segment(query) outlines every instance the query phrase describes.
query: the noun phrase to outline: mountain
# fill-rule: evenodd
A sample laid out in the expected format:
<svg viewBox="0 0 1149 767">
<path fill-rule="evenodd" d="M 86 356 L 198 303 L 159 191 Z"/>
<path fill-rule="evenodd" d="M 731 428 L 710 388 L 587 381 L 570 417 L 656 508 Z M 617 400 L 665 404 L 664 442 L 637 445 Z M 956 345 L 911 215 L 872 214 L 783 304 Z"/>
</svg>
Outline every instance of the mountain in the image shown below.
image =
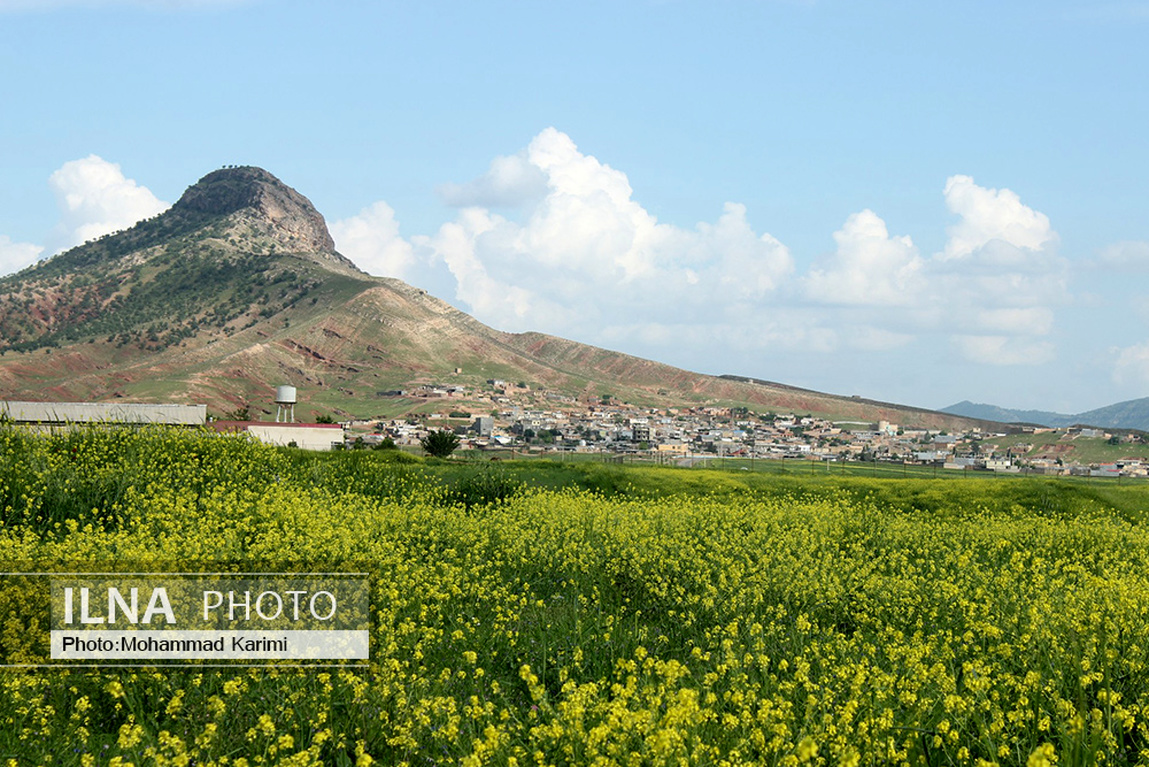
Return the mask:
<svg viewBox="0 0 1149 767">
<path fill-rule="evenodd" d="M 1149 397 L 1116 403 L 1085 412 L 1074 417 L 1080 423 L 1109 428 L 1122 428 L 1149 431 Z"/>
<path fill-rule="evenodd" d="M 474 390 L 497 378 L 560 398 L 600 399 L 605 395 L 630 403 L 669 406 L 721 405 L 957 429 L 972 424 L 964 417 L 827 394 L 743 378 L 708 376 L 538 333 L 505 334 L 400 280 L 369 276 L 337 252 L 323 218 L 308 200 L 262 168 L 231 166 L 208 174 L 185 192 L 169 211 L 0 279 L 0 398 L 62 401 L 126 399 L 141 401 L 206 403 L 217 415 L 247 404 L 269 413 L 276 384 L 294 384 L 302 395 L 298 415 L 335 412 L 346 417 L 378 417 L 417 408 L 426 402 L 387 394 L 423 384 L 460 384 Z"/>
<path fill-rule="evenodd" d="M 963 401 L 942 409 L 942 412 L 978 419 L 996 420 L 1006 423 L 1024 423 L 1052 427 L 1062 427 L 1078 425 L 1118 429 L 1132 429 L 1149 431 L 1149 397 L 1122 402 L 1073 415 L 1042 411 L 1024 410 L 1009 410 L 993 405 Z"/>
<path fill-rule="evenodd" d="M 1074 417 L 1052 412 L 1033 410 L 1013 410 L 1002 408 L 992 404 L 976 403 L 966 400 L 942 409 L 942 412 L 946 412 L 973 418 L 977 418 L 996 421 L 1004 423 L 1020 423 L 1044 426 L 1057 426 L 1072 425 Z"/>
</svg>

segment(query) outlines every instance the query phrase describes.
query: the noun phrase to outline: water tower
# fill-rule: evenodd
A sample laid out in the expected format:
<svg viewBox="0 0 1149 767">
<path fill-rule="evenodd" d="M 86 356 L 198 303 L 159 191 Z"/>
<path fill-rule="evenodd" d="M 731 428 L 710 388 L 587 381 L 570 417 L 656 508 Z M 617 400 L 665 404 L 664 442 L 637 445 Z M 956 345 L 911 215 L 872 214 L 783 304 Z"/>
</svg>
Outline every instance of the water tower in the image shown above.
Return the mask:
<svg viewBox="0 0 1149 767">
<path fill-rule="evenodd" d="M 287 385 L 281 385 L 276 387 L 276 399 L 277 409 L 276 422 L 294 423 L 294 406 L 297 401 L 297 394 L 296 387 Z"/>
</svg>

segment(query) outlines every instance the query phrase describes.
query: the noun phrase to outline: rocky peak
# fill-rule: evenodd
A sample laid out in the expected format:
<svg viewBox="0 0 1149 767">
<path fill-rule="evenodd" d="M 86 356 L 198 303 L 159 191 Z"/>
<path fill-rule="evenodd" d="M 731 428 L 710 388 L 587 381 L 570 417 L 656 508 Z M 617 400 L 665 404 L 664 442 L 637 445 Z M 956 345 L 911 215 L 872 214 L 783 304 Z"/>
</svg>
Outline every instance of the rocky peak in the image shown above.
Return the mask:
<svg viewBox="0 0 1149 767">
<path fill-rule="evenodd" d="M 173 214 L 187 213 L 199 217 L 207 216 L 214 217 L 234 216 L 266 232 L 291 250 L 302 252 L 335 254 L 335 247 L 324 219 L 308 199 L 262 168 L 249 166 L 223 168 L 208 174 L 186 190 L 172 209 Z"/>
</svg>

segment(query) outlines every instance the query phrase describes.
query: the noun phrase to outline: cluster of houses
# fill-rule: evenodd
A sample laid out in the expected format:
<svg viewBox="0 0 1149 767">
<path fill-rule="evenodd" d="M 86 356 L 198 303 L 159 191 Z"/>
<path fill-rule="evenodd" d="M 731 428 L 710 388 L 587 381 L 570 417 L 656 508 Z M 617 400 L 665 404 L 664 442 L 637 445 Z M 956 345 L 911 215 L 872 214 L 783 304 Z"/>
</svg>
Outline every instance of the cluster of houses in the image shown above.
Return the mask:
<svg viewBox="0 0 1149 767">
<path fill-rule="evenodd" d="M 426 386 L 408 391 L 379 393 L 383 396 L 458 400 L 419 417 L 330 424 L 266 423 L 247 421 L 211 421 L 204 406 L 85 403 L 0 402 L 0 419 L 31 424 L 70 423 L 88 421 L 205 425 L 220 431 L 243 431 L 264 442 L 318 450 L 376 446 L 389 439 L 397 446 L 417 446 L 433 430 L 448 429 L 459 433 L 462 450 L 510 451 L 559 457 L 571 453 L 593 453 L 617 459 L 633 458 L 689 465 L 706 458 L 757 459 L 801 459 L 813 461 L 867 461 L 925 465 L 954 470 L 1112 477 L 1149 476 L 1149 463 L 1136 458 L 1088 465 L 1071 459 L 1069 451 L 1042 449 L 1052 440 L 1068 446 L 1076 439 L 1141 442 L 1143 434 L 1116 436 L 1099 429 L 1010 427 L 1021 439 L 1001 440 L 1007 433 L 974 429 L 960 433 L 905 427 L 884 420 L 876 423 L 840 421 L 789 413 L 754 414 L 743 408 L 718 407 L 650 408 L 621 403 L 610 397 L 581 402 L 567 395 L 529 390 L 529 386 L 492 380 L 480 397 L 461 386 Z M 473 415 L 476 404 L 490 408 L 486 415 Z"/>
<path fill-rule="evenodd" d="M 460 435 L 462 450 L 515 450 L 539 454 L 600 453 L 618 457 L 632 456 L 667 462 L 691 463 L 701 458 L 804 459 L 814 461 L 875 461 L 935 466 L 946 469 L 1021 473 L 1108 476 L 1147 476 L 1149 464 L 1136 459 L 1090 466 L 1036 455 L 1030 443 L 1000 449 L 992 441 L 1008 434 L 975 429 L 960 433 L 900 426 L 890 422 L 846 422 L 796 414 L 754 414 L 740 408 L 714 407 L 678 408 L 647 408 L 611 401 L 579 403 L 571 396 L 533 393 L 534 405 L 516 404 L 516 392 L 503 381 L 488 381 L 495 387 L 483 404 L 494 406 L 489 415 L 468 418 L 466 412 L 438 413 L 414 418 L 358 423 L 369 431 L 359 438 L 368 446 L 389 437 L 397 446 L 416 446 L 432 429 L 452 429 Z M 1013 432 L 1056 432 L 1064 439 L 1113 437 L 1097 429 L 1051 429 L 1011 427 Z M 463 388 L 428 387 L 405 395 L 473 399 Z"/>
</svg>

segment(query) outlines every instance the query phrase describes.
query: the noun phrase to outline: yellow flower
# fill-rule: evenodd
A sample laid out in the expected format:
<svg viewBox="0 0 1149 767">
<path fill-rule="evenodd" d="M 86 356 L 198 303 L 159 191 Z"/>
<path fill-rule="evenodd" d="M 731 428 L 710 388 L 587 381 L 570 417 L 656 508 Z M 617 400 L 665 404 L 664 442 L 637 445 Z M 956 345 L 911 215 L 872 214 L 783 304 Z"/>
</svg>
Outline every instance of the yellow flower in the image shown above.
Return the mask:
<svg viewBox="0 0 1149 767">
<path fill-rule="evenodd" d="M 819 750 L 817 744 L 812 737 L 808 736 L 800 741 L 798 745 L 798 756 L 801 762 L 805 762 L 810 760 L 817 756 Z"/>
<path fill-rule="evenodd" d="M 1027 767 L 1051 767 L 1057 763 L 1056 751 L 1053 745 L 1049 743 L 1044 743 L 1033 751 L 1029 756 L 1027 760 Z"/>
</svg>

